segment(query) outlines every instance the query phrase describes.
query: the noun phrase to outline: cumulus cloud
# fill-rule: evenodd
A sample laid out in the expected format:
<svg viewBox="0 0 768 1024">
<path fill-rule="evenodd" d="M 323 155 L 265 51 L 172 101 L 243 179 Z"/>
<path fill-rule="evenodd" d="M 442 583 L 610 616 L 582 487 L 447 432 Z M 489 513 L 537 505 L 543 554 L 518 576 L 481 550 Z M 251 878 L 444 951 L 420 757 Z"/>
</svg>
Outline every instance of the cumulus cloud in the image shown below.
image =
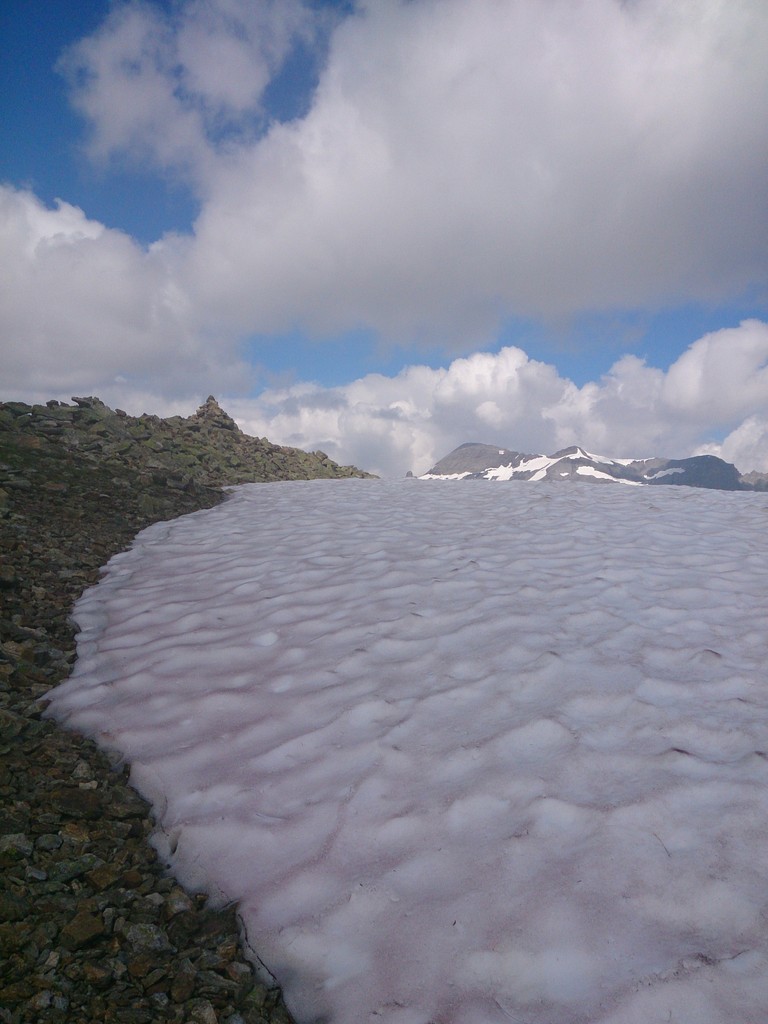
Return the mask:
<svg viewBox="0 0 768 1024">
<path fill-rule="evenodd" d="M 168 13 L 153 5 L 131 3 L 117 6 L 98 33 L 74 46 L 64 61 L 75 103 L 92 127 L 91 151 L 104 158 L 118 153 L 187 171 L 203 203 L 183 276 L 211 319 L 223 328 L 266 333 L 300 328 L 318 337 L 363 326 L 400 341 L 440 341 L 466 352 L 484 341 L 506 316 L 567 317 L 581 311 L 727 297 L 765 279 L 768 268 L 768 188 L 764 171 L 768 158 L 768 7 L 750 0 L 695 0 L 680 6 L 656 0 L 511 0 L 427 0 L 362 2 L 353 15 L 341 20 L 330 38 L 327 60 L 306 116 L 285 124 L 264 122 L 263 93 L 297 41 L 319 33 L 318 16 L 295 0 L 186 0 Z"/>
<path fill-rule="evenodd" d="M 447 368 L 409 367 L 394 377 L 369 375 L 342 388 L 328 389 L 306 384 L 265 392 L 256 400 L 227 402 L 245 430 L 283 443 L 324 451 L 342 462 L 351 462 L 386 476 L 426 472 L 438 459 L 465 441 L 480 441 L 530 453 L 547 453 L 577 442 L 600 454 L 618 457 L 683 456 L 708 452 L 734 462 L 742 471 L 768 469 L 768 323 L 747 320 L 737 328 L 720 330 L 698 340 L 665 372 L 634 357 L 622 357 L 601 380 L 579 388 L 547 364 L 531 359 L 519 348 L 504 348 L 498 354 L 480 353 L 453 361 Z M 721 443 L 712 437 L 730 431 Z"/>
<path fill-rule="evenodd" d="M 161 244 L 145 250 L 126 235 L 87 218 L 81 209 L 60 201 L 50 210 L 29 192 L 0 186 L 0 263 L 4 267 L 0 283 L 0 329 L 3 339 L 3 397 L 17 395 L 29 398 L 68 397 L 86 387 L 106 399 L 117 395 L 131 406 L 130 389 L 159 401 L 199 391 L 200 381 L 210 379 L 218 387 L 233 389 L 248 381 L 250 371 L 238 359 L 232 341 L 213 346 L 200 325 L 189 298 L 177 284 Z"/>
<path fill-rule="evenodd" d="M 300 122 L 274 126 L 268 135 L 221 167 L 199 218 L 189 268 L 195 288 L 225 321 L 243 328 L 257 322 L 269 331 L 298 326 L 318 335 L 363 325 L 400 340 L 438 339 L 466 350 L 491 333 L 506 314 L 556 318 L 591 309 L 722 298 L 765 278 L 768 267 L 768 188 L 764 171 L 768 157 L 768 7 L 745 0 L 697 0 L 680 6 L 649 0 L 554 0 L 550 3 L 447 0 L 421 0 L 415 3 L 370 3 L 337 29 L 311 110 Z"/>
<path fill-rule="evenodd" d="M 317 18 L 297 0 L 189 0 L 167 9 L 144 3 L 117 4 L 98 31 L 70 48 L 61 58 L 58 68 L 69 80 L 73 102 L 91 128 L 89 153 L 100 161 L 123 155 L 136 162 L 150 160 L 161 168 L 183 171 L 200 191 L 210 176 L 216 174 L 216 162 L 234 142 L 251 143 L 264 122 L 263 93 L 298 39 L 311 39 Z"/>
<path fill-rule="evenodd" d="M 191 183 L 201 207 L 190 234 L 164 237 L 147 248 L 63 201 L 48 210 L 28 191 L 5 187 L 0 191 L 1 290 L 5 393 L 54 398 L 88 390 L 133 411 L 139 395 L 159 412 L 213 392 L 238 397 L 254 387 L 254 377 L 237 346 L 297 330 L 318 338 L 363 328 L 383 342 L 442 344 L 452 355 L 487 347 L 506 317 L 564 321 L 580 313 L 651 309 L 693 301 L 724 302 L 768 281 L 768 6 L 749 0 L 548 0 L 380 0 L 359 3 L 350 15 L 331 22 L 297 0 L 180 0 L 178 4 L 119 3 L 96 33 L 74 46 L 62 60 L 76 106 L 90 124 L 90 153 L 104 161 L 125 156 Z M 703 445 L 759 465 L 766 420 L 765 324 L 754 322 L 702 338 L 666 372 L 626 355 L 601 380 L 579 387 L 515 347 L 455 360 L 442 370 L 413 365 L 395 377 L 369 376 L 330 392 L 310 384 L 269 392 L 239 409 L 253 429 L 388 473 L 423 470 L 458 442 L 488 439 L 519 449 L 550 450 L 575 440 L 611 454 L 681 454 Z M 265 96 L 296 46 L 322 36 L 328 52 L 305 113 L 288 122 L 270 122 Z"/>
<path fill-rule="evenodd" d="M 424 471 L 455 446 L 469 440 L 485 441 L 528 452 L 550 452 L 575 441 L 604 454 L 622 456 L 719 454 L 744 470 L 768 468 L 768 323 L 751 320 L 698 338 L 665 372 L 629 354 L 618 360 L 604 377 L 580 387 L 515 346 L 455 359 L 443 369 L 411 364 L 395 376 L 372 374 L 335 389 L 304 382 L 288 388 L 267 390 L 255 399 L 241 399 L 255 372 L 239 356 L 235 335 L 210 334 L 191 295 L 180 286 L 176 271 L 189 242 L 171 238 L 146 249 L 63 202 L 49 210 L 29 192 L 0 187 L 0 260 L 7 271 L 0 281 L 3 337 L 12 339 L 3 355 L 4 396 L 38 400 L 87 392 L 134 412 L 189 412 L 210 390 L 218 393 L 248 432 L 300 447 L 325 450 L 333 457 L 387 475 Z"/>
<path fill-rule="evenodd" d="M 721 443 L 707 443 L 700 446 L 693 454 L 713 454 L 733 463 L 748 472 L 752 469 L 764 472 L 768 471 L 768 414 L 749 416 L 749 417 L 726 437 Z"/>
</svg>

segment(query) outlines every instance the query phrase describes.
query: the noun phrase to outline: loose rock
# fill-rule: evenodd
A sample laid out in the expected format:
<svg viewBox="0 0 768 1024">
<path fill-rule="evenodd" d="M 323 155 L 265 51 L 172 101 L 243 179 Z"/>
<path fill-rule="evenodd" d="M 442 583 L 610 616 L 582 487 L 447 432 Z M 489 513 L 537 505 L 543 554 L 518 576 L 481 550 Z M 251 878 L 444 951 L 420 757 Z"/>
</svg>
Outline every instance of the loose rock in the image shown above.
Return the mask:
<svg viewBox="0 0 768 1024">
<path fill-rule="evenodd" d="M 321 453 L 304 453 L 244 435 L 211 398 L 190 418 L 131 417 L 110 410 L 96 398 L 76 398 L 75 405 L 0 403 L 0 868 L 0 1024 L 156 1024 L 291 1024 L 277 989 L 259 982 L 240 951 L 236 910 L 210 910 L 203 895 L 188 896 L 168 876 L 147 840 L 154 828 L 147 806 L 127 784 L 127 775 L 92 743 L 42 717 L 45 693 L 68 674 L 76 656 L 70 609 L 83 588 L 98 581 L 100 567 L 148 524 L 211 506 L 222 499 L 221 485 L 250 481 L 364 475 L 351 467 L 338 467 Z"/>
</svg>

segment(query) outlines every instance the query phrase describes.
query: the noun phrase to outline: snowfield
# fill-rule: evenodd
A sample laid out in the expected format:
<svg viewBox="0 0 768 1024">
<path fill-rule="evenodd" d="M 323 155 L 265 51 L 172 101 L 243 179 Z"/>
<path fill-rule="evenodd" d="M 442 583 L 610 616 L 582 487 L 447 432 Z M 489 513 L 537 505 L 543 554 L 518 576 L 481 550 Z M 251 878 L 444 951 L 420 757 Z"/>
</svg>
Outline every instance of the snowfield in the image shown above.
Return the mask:
<svg viewBox="0 0 768 1024">
<path fill-rule="evenodd" d="M 342 1024 L 762 1024 L 768 1021 L 768 495 L 691 489 L 350 480 L 249 485 L 235 489 L 227 504 L 145 530 L 76 606 L 81 631 L 75 675 L 53 692 L 52 714 L 130 760 L 134 785 L 156 805 L 159 847 L 185 885 L 240 902 L 249 941 L 280 982 L 297 1021 Z"/>
</svg>

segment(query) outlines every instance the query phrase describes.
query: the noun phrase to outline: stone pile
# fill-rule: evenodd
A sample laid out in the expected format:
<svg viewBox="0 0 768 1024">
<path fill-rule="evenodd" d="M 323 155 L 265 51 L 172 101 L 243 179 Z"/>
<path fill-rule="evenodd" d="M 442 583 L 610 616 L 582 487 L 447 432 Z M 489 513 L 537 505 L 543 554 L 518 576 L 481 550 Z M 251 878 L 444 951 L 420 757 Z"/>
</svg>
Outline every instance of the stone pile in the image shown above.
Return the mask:
<svg viewBox="0 0 768 1024">
<path fill-rule="evenodd" d="M 337 465 L 321 451 L 309 453 L 245 435 L 210 395 L 206 402 L 190 417 L 129 416 L 120 410 L 113 411 L 97 398 L 73 398 L 74 406 L 52 401 L 44 405 L 31 406 L 16 402 L 0 403 L 0 430 L 15 435 L 19 443 L 27 443 L 31 449 L 52 445 L 82 463 L 117 470 L 128 466 L 136 476 L 141 487 L 154 483 L 176 490 L 263 481 L 370 476 L 354 467 Z"/>
<path fill-rule="evenodd" d="M 126 774 L 90 742 L 43 719 L 43 694 L 67 675 L 74 660 L 74 635 L 68 612 L 83 588 L 97 581 L 100 567 L 144 526 L 218 503 L 222 485 L 256 480 L 365 475 L 349 467 L 338 467 L 321 453 L 308 454 L 245 436 L 211 398 L 190 418 L 128 417 L 91 398 L 74 400 L 76 405 L 0 403 L 0 1024 L 49 1022 L 116 1024 L 286 1024 L 290 1018 L 265 970 L 258 980 L 245 958 L 235 907 L 213 910 L 202 895 L 186 895 L 164 871 L 147 839 L 154 827 L 146 805 L 126 783 Z"/>
</svg>

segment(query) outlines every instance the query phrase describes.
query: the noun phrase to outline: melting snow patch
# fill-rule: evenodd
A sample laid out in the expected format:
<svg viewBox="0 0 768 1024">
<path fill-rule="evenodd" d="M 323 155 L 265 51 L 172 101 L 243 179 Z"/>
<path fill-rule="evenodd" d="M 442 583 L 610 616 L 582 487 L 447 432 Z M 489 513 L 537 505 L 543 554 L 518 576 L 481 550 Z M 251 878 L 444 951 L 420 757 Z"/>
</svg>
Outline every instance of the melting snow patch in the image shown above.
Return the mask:
<svg viewBox="0 0 768 1024">
<path fill-rule="evenodd" d="M 610 474 L 597 470 L 593 467 L 587 466 L 580 466 L 575 470 L 578 474 L 591 477 L 613 483 L 627 484 L 633 486 L 643 486 L 640 482 L 616 477 Z"/>
<path fill-rule="evenodd" d="M 450 474 L 425 474 L 418 479 L 425 480 L 444 480 L 448 481 L 453 480 L 462 480 L 472 475 L 468 470 L 466 472 Z"/>
<path fill-rule="evenodd" d="M 654 480 L 677 474 L 683 473 L 686 471 L 681 467 L 673 467 L 667 469 L 661 470 L 653 473 L 645 474 L 645 479 L 650 480 Z"/>
<path fill-rule="evenodd" d="M 132 781 L 155 805 L 159 826 L 156 843 L 185 884 L 239 901 L 250 941 L 279 980 L 297 1021 L 342 1024 L 636 1024 L 658 1021 L 716 1024 L 768 1020 L 768 720 L 764 495 L 686 489 L 456 487 L 436 481 L 417 488 L 377 481 L 319 481 L 241 486 L 225 505 L 147 529 L 78 603 L 79 657 L 72 678 L 52 692 L 52 714 L 122 753 L 132 763 Z"/>
</svg>

